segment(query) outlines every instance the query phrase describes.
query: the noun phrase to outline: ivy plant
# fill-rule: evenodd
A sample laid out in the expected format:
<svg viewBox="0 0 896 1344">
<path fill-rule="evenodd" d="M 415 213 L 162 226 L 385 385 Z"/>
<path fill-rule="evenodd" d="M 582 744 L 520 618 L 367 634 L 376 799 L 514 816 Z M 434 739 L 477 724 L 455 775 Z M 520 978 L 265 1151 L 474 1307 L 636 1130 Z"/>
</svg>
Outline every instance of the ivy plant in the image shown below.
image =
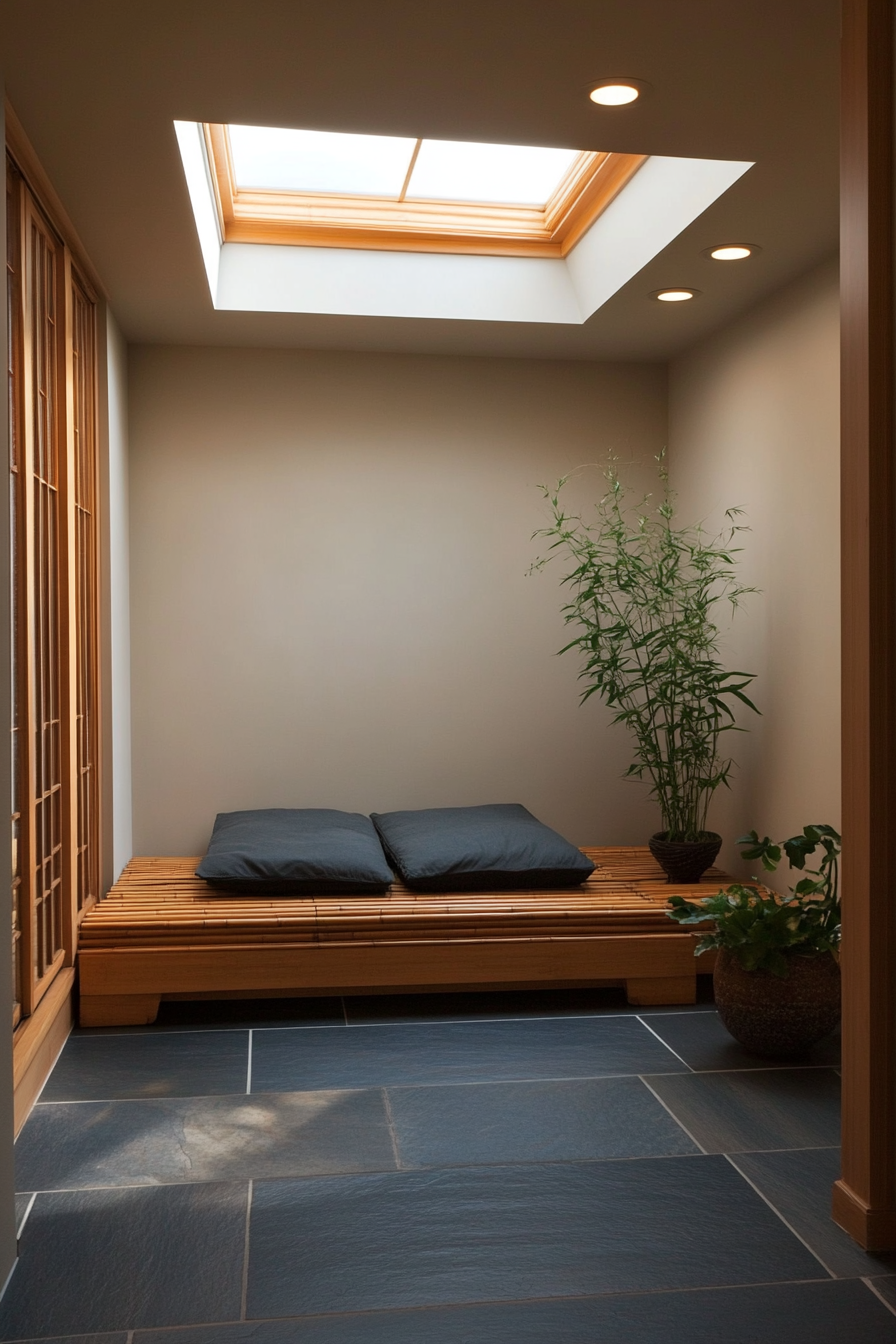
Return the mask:
<svg viewBox="0 0 896 1344">
<path fill-rule="evenodd" d="M 734 710 L 743 706 L 758 712 L 745 692 L 755 674 L 726 670 L 719 655 L 721 609 L 733 612 L 750 591 L 737 578 L 739 509 L 728 510 L 724 531 L 709 537 L 700 525 L 680 526 L 662 454 L 658 460 L 661 490 L 658 503 L 649 495 L 632 509 L 614 457 L 603 472 L 606 487 L 589 518 L 567 512 L 561 497 L 569 476 L 552 489 L 541 487 L 553 515 L 550 525 L 533 534 L 550 542 L 546 553 L 531 567 L 537 571 L 559 555 L 571 565 L 561 580 L 570 596 L 562 608 L 564 621 L 577 632 L 560 652 L 576 650 L 582 655 L 583 702 L 597 693 L 632 735 L 635 757 L 625 776 L 649 780 L 669 840 L 693 841 L 704 835 L 709 802 L 717 787 L 728 784 L 733 762 L 722 749 L 726 734 L 738 730 Z"/>
<path fill-rule="evenodd" d="M 783 897 L 763 888 L 734 884 L 698 904 L 677 895 L 670 898 L 668 915 L 683 926 L 711 922 L 713 926 L 697 943 L 695 955 L 711 949 L 726 948 L 744 969 L 786 976 L 789 968 L 787 953 L 810 955 L 836 954 L 840 940 L 839 862 L 841 837 L 830 825 L 807 825 L 801 833 L 780 843 L 760 838 L 755 830 L 738 839 L 743 859 L 760 861 L 765 872 L 775 871 L 784 855 L 792 869 L 805 870 L 806 860 L 820 849 L 818 868 L 811 870 Z"/>
</svg>

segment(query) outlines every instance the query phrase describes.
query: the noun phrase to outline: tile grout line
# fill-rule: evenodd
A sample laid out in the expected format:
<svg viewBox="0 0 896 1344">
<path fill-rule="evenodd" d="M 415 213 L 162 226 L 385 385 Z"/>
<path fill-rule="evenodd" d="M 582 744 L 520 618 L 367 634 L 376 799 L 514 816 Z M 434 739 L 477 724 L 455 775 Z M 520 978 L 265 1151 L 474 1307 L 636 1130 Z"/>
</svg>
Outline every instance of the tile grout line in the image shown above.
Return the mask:
<svg viewBox="0 0 896 1344">
<path fill-rule="evenodd" d="M 830 1268 L 804 1237 L 798 1232 L 783 1214 L 747 1175 L 738 1167 L 731 1154 L 724 1154 L 725 1159 L 792 1233 L 822 1266 L 831 1278 L 835 1280 L 839 1278 Z"/>
<path fill-rule="evenodd" d="M 250 1179 L 248 1183 L 245 1227 L 244 1250 L 244 1259 L 241 1282 L 240 1321 L 245 1321 L 247 1316 L 248 1279 L 249 1265 L 250 1230 L 250 1224 L 254 1182 Z"/>
<path fill-rule="evenodd" d="M 384 1086 L 381 1090 L 396 1168 L 401 1171 L 405 1169 L 401 1158 L 397 1133 L 388 1088 Z"/>
<path fill-rule="evenodd" d="M 708 1151 L 676 1115 L 671 1108 L 665 1101 L 653 1088 L 643 1075 L 639 1075 L 639 1079 L 644 1086 L 666 1111 L 673 1120 L 696 1146 L 703 1155 L 709 1155 Z"/>
<path fill-rule="evenodd" d="M 892 1315 L 896 1315 L 896 1307 L 877 1289 L 872 1278 L 863 1276 L 860 1281 L 878 1298 Z"/>
<path fill-rule="evenodd" d="M 134 1344 L 135 1331 L 133 1329 L 128 1331 L 125 1342 L 125 1344 Z"/>
<path fill-rule="evenodd" d="M 826 1284 L 832 1280 L 819 1278 L 749 1281 L 718 1285 L 700 1285 L 618 1290 L 608 1293 L 573 1293 L 540 1297 L 474 1299 L 457 1302 L 431 1303 L 409 1306 L 363 1308 L 317 1312 L 297 1316 L 263 1317 L 252 1318 L 251 1325 L 318 1322 L 391 1314 L 408 1316 L 439 1311 L 454 1311 L 482 1307 L 499 1307 L 533 1303 L 591 1302 L 609 1297 L 641 1297 L 731 1292 L 758 1288 Z M 242 1323 L 234 1320 L 207 1322 L 191 1322 L 189 1326 L 180 1325 L 149 1327 L 139 1327 L 141 1334 L 151 1331 L 161 1335 L 179 1333 L 188 1330 L 231 1327 Z M 41 1344 L 33 1339 L 6 1340 L 6 1344 Z M 49 1337 L 49 1344 L 59 1344 L 59 1337 Z"/>
<path fill-rule="evenodd" d="M 508 1167 L 553 1167 L 650 1162 L 695 1161 L 698 1156 L 720 1157 L 726 1155 L 707 1153 L 671 1153 L 653 1152 L 644 1155 L 548 1158 L 534 1160 L 508 1158 L 485 1162 L 459 1161 L 396 1167 L 376 1167 L 303 1173 L 260 1177 L 269 1183 L 309 1181 L 326 1178 L 336 1180 L 359 1178 L 368 1176 L 415 1175 L 451 1170 L 489 1170 Z M 145 1191 L 204 1186 L 222 1183 L 220 1176 L 204 1180 L 176 1180 L 136 1182 L 114 1185 L 90 1185 L 54 1187 L 39 1190 L 35 1194 L 73 1194 L 96 1191 Z M 6 1344 L 18 1344 L 15 1340 Z"/>
<path fill-rule="evenodd" d="M 810 1064 L 789 1063 L 776 1065 L 771 1064 L 730 1068 L 704 1069 L 688 1067 L 691 1075 L 696 1077 L 711 1076 L 730 1073 L 743 1074 L 780 1073 L 799 1071 L 826 1070 L 834 1072 L 838 1072 L 837 1066 L 830 1064 Z M 650 1076 L 685 1076 L 680 1073 L 670 1074 L 658 1074 Z"/>
<path fill-rule="evenodd" d="M 23 1233 L 27 1222 L 35 1202 L 38 1192 L 34 1192 L 31 1196 L 21 1221 L 16 1230 L 16 1236 L 17 1240 L 21 1239 Z"/>
<path fill-rule="evenodd" d="M 687 1073 L 680 1071 L 641 1073 L 635 1071 L 604 1074 L 584 1074 L 557 1076 L 538 1076 L 502 1078 L 450 1080 L 434 1082 L 419 1081 L 391 1083 L 387 1085 L 394 1088 L 414 1088 L 569 1082 L 598 1081 L 622 1078 L 669 1077 L 673 1078 L 717 1076 L 723 1074 L 752 1074 L 821 1071 L 837 1072 L 833 1065 L 795 1065 L 734 1069 L 696 1070 L 686 1065 Z M 224 1092 L 220 1093 L 172 1093 L 162 1097 L 148 1097 L 141 1095 L 111 1097 L 69 1098 L 35 1103 L 34 1111 L 55 1106 L 74 1105 L 106 1105 L 120 1102 L 147 1103 L 241 1095 L 245 1093 Z M 315 1087 L 294 1089 L 264 1089 L 258 1095 L 304 1094 L 320 1091 L 354 1091 L 375 1090 L 380 1084 L 357 1082 L 344 1085 L 331 1083 Z M 826 1147 L 839 1145 L 816 1145 Z"/>
<path fill-rule="evenodd" d="M 690 1073 L 696 1072 L 672 1047 L 667 1044 L 652 1027 L 639 1016 L 635 1019 L 643 1026 L 676 1058 L 687 1068 Z"/>
<path fill-rule="evenodd" d="M 437 1027 L 445 1025 L 472 1025 L 502 1023 L 530 1023 L 580 1021 L 609 1022 L 642 1021 L 637 1013 L 620 1011 L 613 1013 L 608 1012 L 582 1013 L 543 1013 L 525 1016 L 471 1017 L 446 1017 L 404 1018 L 375 1021 L 346 1021 L 346 1025 L 354 1029 L 368 1029 L 388 1027 Z M 294 1024 L 263 1027 L 257 1029 L 276 1031 L 299 1030 L 326 1030 L 341 1029 L 340 1023 L 322 1022 L 303 1025 Z M 204 1028 L 196 1030 L 214 1031 L 218 1028 Z M 665 1014 L 669 1016 L 678 1016 L 683 1014 Z M 140 1034 L 165 1034 L 162 1032 Z"/>
<path fill-rule="evenodd" d="M 247 1078 L 246 1085 L 246 1095 L 251 1094 L 252 1076 L 253 1048 L 253 1032 L 250 1028 L 249 1034 L 248 1047 Z"/>
<path fill-rule="evenodd" d="M 415 1174 L 452 1170 L 483 1170 L 504 1167 L 550 1167 L 668 1161 L 692 1161 L 699 1156 L 731 1158 L 735 1156 L 761 1156 L 770 1153 L 797 1153 L 840 1150 L 823 1146 L 819 1148 L 737 1150 L 733 1153 L 713 1153 L 701 1149 L 697 1153 L 654 1152 L 624 1156 L 609 1155 L 530 1159 L 522 1158 L 497 1158 L 491 1162 L 463 1160 L 396 1167 L 375 1167 L 303 1172 L 257 1178 L 272 1182 L 293 1182 L 329 1178 L 338 1179 L 378 1175 Z M 130 1190 L 135 1191 L 169 1189 L 187 1186 L 204 1186 L 221 1183 L 223 1178 L 217 1176 L 204 1179 L 183 1180 L 173 1179 L 162 1181 L 150 1180 L 114 1185 L 84 1185 L 41 1188 L 32 1196 L 32 1200 L 39 1194 L 69 1194 L 96 1191 Z"/>
</svg>

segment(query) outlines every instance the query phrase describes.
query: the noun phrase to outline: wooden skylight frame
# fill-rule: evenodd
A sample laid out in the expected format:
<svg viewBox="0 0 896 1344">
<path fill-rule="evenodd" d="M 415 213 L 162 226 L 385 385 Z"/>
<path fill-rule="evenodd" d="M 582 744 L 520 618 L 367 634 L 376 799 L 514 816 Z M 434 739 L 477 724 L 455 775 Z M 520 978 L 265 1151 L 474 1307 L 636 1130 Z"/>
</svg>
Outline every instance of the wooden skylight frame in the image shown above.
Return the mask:
<svg viewBox="0 0 896 1344">
<path fill-rule="evenodd" d="M 202 123 L 223 241 L 325 247 L 563 258 L 645 162 L 647 156 L 584 151 L 573 161 L 544 207 L 431 200 L 398 200 L 380 197 L 237 187 L 227 126 L 219 123 Z"/>
</svg>

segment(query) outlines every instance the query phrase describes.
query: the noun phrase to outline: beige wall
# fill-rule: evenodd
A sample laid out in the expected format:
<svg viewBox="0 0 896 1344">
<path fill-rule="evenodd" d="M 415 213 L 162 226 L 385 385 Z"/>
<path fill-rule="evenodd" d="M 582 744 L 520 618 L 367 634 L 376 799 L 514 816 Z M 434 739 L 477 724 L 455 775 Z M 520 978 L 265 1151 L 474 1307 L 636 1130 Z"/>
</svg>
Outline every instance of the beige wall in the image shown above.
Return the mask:
<svg viewBox="0 0 896 1344">
<path fill-rule="evenodd" d="M 780 838 L 811 822 L 839 823 L 839 570 L 838 279 L 834 263 L 817 269 L 670 367 L 669 388 L 671 474 L 678 491 L 682 513 L 718 525 L 727 506 L 743 505 L 751 532 L 744 540 L 743 576 L 761 589 L 736 621 L 729 640 L 732 665 L 759 673 L 754 695 L 763 717 L 747 716 L 750 734 L 730 739 L 740 766 L 730 792 L 719 794 L 709 821 L 728 838 L 753 828 Z M 738 856 L 728 844 L 729 862 Z"/>
<path fill-rule="evenodd" d="M 638 842 L 658 824 L 641 785 L 619 780 L 629 759 L 627 744 L 596 700 L 579 708 L 575 655 L 553 656 L 564 641 L 558 568 L 527 578 L 544 509 L 535 486 L 614 449 L 625 458 L 649 460 L 665 442 L 665 371 L 657 367 L 283 351 L 153 348 L 131 350 L 130 383 L 134 846 L 137 853 L 195 853 L 204 847 L 216 811 L 243 807 L 326 806 L 364 811 L 517 799 L 577 843 Z"/>
</svg>

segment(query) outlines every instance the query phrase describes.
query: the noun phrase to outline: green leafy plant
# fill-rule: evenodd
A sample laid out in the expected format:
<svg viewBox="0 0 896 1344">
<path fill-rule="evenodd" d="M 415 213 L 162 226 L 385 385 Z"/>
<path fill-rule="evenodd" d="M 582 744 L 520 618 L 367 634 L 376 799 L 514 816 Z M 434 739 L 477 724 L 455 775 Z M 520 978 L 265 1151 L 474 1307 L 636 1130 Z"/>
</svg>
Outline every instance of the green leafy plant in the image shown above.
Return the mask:
<svg viewBox="0 0 896 1344">
<path fill-rule="evenodd" d="M 533 534 L 550 540 L 548 552 L 531 567 L 538 571 L 560 552 L 573 563 L 562 579 L 571 596 L 562 609 L 565 622 L 579 631 L 560 653 L 576 648 L 584 657 L 580 678 L 586 683 L 582 701 L 597 693 L 634 736 L 636 755 L 625 776 L 649 779 L 668 840 L 699 840 L 705 833 L 708 804 L 717 787 L 728 784 L 732 761 L 721 751 L 724 734 L 737 730 L 733 709 L 739 705 L 757 710 L 745 692 L 755 674 L 726 671 L 719 658 L 720 631 L 715 617 L 721 603 L 733 612 L 750 589 L 741 584 L 736 577 L 740 509 L 728 510 L 726 529 L 710 538 L 699 525 L 678 526 L 662 454 L 658 460 L 662 493 L 658 504 L 647 495 L 633 511 L 613 457 L 603 473 L 607 486 L 590 521 L 565 511 L 560 498 L 567 476 L 553 489 L 541 487 L 553 514 L 551 525 Z"/>
<path fill-rule="evenodd" d="M 803 955 L 836 954 L 840 939 L 839 865 L 841 837 L 830 825 L 807 825 L 802 833 L 778 844 L 753 832 L 738 839 L 743 859 L 760 860 L 765 871 L 775 871 L 784 854 L 792 868 L 804 871 L 807 858 L 821 848 L 821 861 L 784 896 L 736 883 L 699 904 L 678 896 L 671 896 L 669 917 L 686 926 L 712 921 L 714 927 L 697 942 L 695 956 L 709 949 L 726 948 L 746 970 L 767 971 L 779 976 L 787 976 L 789 968 L 787 953 Z"/>
</svg>

